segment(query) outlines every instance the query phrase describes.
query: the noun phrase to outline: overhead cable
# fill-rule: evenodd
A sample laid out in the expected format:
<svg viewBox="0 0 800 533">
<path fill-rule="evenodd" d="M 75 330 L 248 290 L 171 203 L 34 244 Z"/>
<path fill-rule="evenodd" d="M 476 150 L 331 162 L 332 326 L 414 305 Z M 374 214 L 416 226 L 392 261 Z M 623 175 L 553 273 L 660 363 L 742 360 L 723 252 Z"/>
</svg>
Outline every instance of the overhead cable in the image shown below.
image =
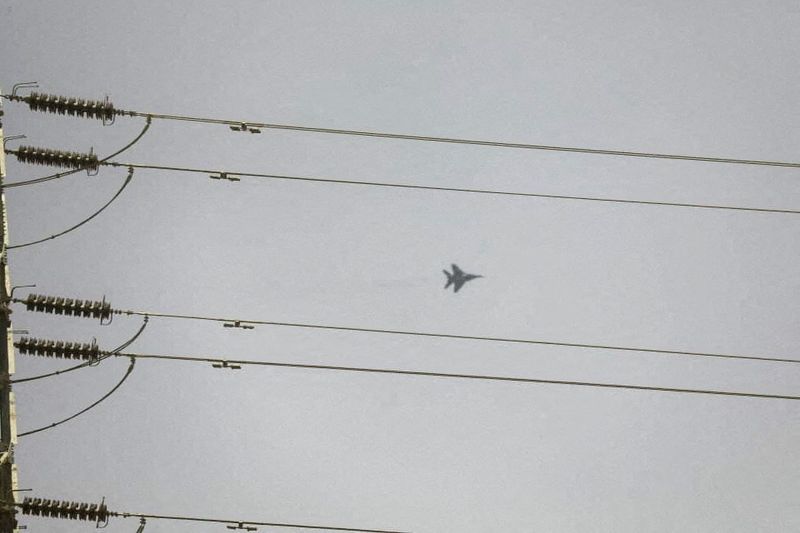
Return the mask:
<svg viewBox="0 0 800 533">
<path fill-rule="evenodd" d="M 703 162 L 800 168 L 800 162 L 792 162 L 686 155 L 574 147 L 494 141 L 406 134 L 384 132 L 328 128 L 297 125 L 228 120 L 179 115 L 125 111 L 129 115 L 155 119 L 226 125 L 238 131 L 247 131 L 253 128 L 282 130 L 341 135 L 443 143 L 519 149 L 552 151 L 628 157 L 680 160 Z"/>
<path fill-rule="evenodd" d="M 612 383 L 591 382 L 534 378 L 513 377 L 490 375 L 466 374 L 375 368 L 261 361 L 257 360 L 225 359 L 205 357 L 127 353 L 120 353 L 116 355 L 140 359 L 153 359 L 186 362 L 206 362 L 214 364 L 218 368 L 234 368 L 247 365 L 302 369 L 325 370 L 348 372 L 397 375 L 426 377 L 451 378 L 457 379 L 535 384 L 545 384 L 586 387 L 624 389 L 685 394 L 693 394 L 788 400 L 799 401 L 800 396 L 703 389 L 694 389 L 648 386 Z"/>
<path fill-rule="evenodd" d="M 259 133 L 264 129 L 378 138 L 505 148 L 630 157 L 748 165 L 800 168 L 800 162 L 792 162 L 674 154 L 549 145 L 447 137 L 322 127 L 221 119 L 184 115 L 153 113 L 118 109 L 107 100 L 101 101 L 32 92 L 29 96 L 16 95 L 16 89 L 11 95 L 0 95 L 11 101 L 27 103 L 31 110 L 52 112 L 68 115 L 102 119 L 104 123 L 111 123 L 116 116 L 144 117 L 149 121 L 153 119 L 224 125 L 228 126 L 231 130 L 240 132 Z"/>
<path fill-rule="evenodd" d="M 769 356 L 658 349 L 645 347 L 634 347 L 531 339 L 465 335 L 430 332 L 384 329 L 304 323 L 238 319 L 166 313 L 161 313 L 127 310 L 114 310 L 114 314 L 121 314 L 147 316 L 154 318 L 164 318 L 274 326 L 323 330 L 411 336 L 492 342 L 543 345 L 586 349 L 650 353 L 668 355 L 749 360 L 800 364 L 798 359 L 785 358 Z"/>
<path fill-rule="evenodd" d="M 565 200 L 571 200 L 643 205 L 742 211 L 787 214 L 800 214 L 800 210 L 767 208 L 742 207 L 710 204 L 702 204 L 637 200 L 597 197 L 575 196 L 483 189 L 448 187 L 354 180 L 261 173 L 223 171 L 200 168 L 115 162 L 107 162 L 106 165 L 143 169 L 160 170 L 189 173 L 206 174 L 215 179 L 239 180 L 235 177 L 246 177 L 281 180 L 365 186 L 406 189 L 493 195 Z"/>
<path fill-rule="evenodd" d="M 224 327 L 235 327 L 240 328 L 250 325 L 264 325 L 325 330 L 413 336 L 506 343 L 516 343 L 617 351 L 653 353 L 658 354 L 762 361 L 786 363 L 800 363 L 798 359 L 746 354 L 734 354 L 636 347 L 531 339 L 466 335 L 416 331 L 411 331 L 317 324 L 245 319 L 238 319 L 146 311 L 126 310 L 112 307 L 110 303 L 106 301 L 76 299 L 36 294 L 31 293 L 25 299 L 11 298 L 11 302 L 25 305 L 27 310 L 61 315 L 91 317 L 110 322 L 114 315 L 135 315 L 153 318 L 166 318 L 218 322 L 222 322 Z"/>
<path fill-rule="evenodd" d="M 136 359 L 130 357 L 130 363 L 126 372 L 119 382 L 107 393 L 99 399 L 87 407 L 76 413 L 64 419 L 46 426 L 45 426 L 18 434 L 18 437 L 30 435 L 56 427 L 69 421 L 85 413 L 98 405 L 117 391 L 130 375 L 134 368 Z"/>
<path fill-rule="evenodd" d="M 111 513 L 117 516 L 124 517 L 132 517 L 148 519 L 210 523 L 226 524 L 228 529 L 234 530 L 253 531 L 256 529 L 247 529 L 256 526 L 263 526 L 279 528 L 311 529 L 315 530 L 336 531 L 362 533 L 411 533 L 402 531 L 390 530 L 369 529 L 350 527 L 339 527 L 320 525 L 315 525 L 273 522 L 247 521 L 243 521 L 213 518 L 205 518 L 186 516 L 154 515 L 150 514 L 122 513 Z"/>
<path fill-rule="evenodd" d="M 14 249 L 26 247 L 46 242 L 64 235 L 80 227 L 89 222 L 101 213 L 112 203 L 117 199 L 126 188 L 131 181 L 133 176 L 134 169 L 130 168 L 127 176 L 119 190 L 101 207 L 91 215 L 82 221 L 54 235 L 25 243 L 7 246 L 6 249 Z"/>
</svg>

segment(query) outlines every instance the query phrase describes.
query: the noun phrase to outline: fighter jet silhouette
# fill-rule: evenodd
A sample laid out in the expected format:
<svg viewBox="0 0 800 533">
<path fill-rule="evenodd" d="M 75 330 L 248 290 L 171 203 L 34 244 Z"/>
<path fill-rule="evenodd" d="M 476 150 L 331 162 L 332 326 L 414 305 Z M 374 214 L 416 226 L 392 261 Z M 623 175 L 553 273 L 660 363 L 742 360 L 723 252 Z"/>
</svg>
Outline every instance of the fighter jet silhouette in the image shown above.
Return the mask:
<svg viewBox="0 0 800 533">
<path fill-rule="evenodd" d="M 474 279 L 483 277 L 482 275 L 468 274 L 463 272 L 456 264 L 452 264 L 452 274 L 446 270 L 442 270 L 447 277 L 447 282 L 444 288 L 446 289 L 452 285 L 454 286 L 454 293 L 457 293 L 459 290 L 466 282 Z"/>
</svg>

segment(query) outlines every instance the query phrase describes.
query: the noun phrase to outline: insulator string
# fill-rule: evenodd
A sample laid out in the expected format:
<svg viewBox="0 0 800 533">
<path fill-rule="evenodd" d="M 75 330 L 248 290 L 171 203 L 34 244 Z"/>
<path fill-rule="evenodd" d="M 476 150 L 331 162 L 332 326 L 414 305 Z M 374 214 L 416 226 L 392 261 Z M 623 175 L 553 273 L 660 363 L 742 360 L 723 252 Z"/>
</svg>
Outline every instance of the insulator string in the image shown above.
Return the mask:
<svg viewBox="0 0 800 533">
<path fill-rule="evenodd" d="M 87 169 L 88 168 L 80 168 L 60 173 L 58 173 L 34 179 L 2 184 L 1 189 L 9 189 L 24 186 L 38 184 L 65 177 Z M 151 125 L 152 121 L 148 119 L 142 129 L 136 137 L 120 149 L 98 161 L 100 165 L 123 153 L 136 144 L 147 132 Z M 14 153 L 10 150 L 6 150 L 6 153 Z"/>
</svg>

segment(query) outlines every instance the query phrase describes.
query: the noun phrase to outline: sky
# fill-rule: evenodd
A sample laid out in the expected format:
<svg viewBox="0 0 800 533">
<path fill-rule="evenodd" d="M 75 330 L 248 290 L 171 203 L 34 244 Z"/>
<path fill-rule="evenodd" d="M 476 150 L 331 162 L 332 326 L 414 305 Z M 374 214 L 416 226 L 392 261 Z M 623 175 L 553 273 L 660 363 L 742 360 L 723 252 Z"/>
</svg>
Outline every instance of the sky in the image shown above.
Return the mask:
<svg viewBox="0 0 800 533">
<path fill-rule="evenodd" d="M 18 439 L 19 484 L 37 497 L 106 503 L 113 511 L 400 530 L 416 532 L 708 532 L 799 531 L 800 527 L 800 404 L 791 401 L 251 367 L 236 372 L 199 364 L 141 360 L 120 390 L 92 411 L 62 426 Z M 4 1 L 1 5 L 0 87 L 36 80 L 43 92 L 113 101 L 118 108 L 157 113 L 527 143 L 798 162 L 800 4 L 787 0 L 483 2 L 254 1 L 173 3 Z M 12 285 L 35 284 L 37 293 L 110 301 L 115 308 L 169 313 L 793 358 L 800 342 L 800 219 L 793 215 L 491 196 L 251 179 L 233 183 L 166 171 L 138 170 L 124 193 L 97 220 L 61 238 L 9 252 Z M 438 186 L 784 209 L 800 208 L 798 169 L 611 157 L 265 130 L 259 136 L 230 131 L 227 126 L 155 121 L 145 137 L 116 161 Z M 154 319 L 130 350 L 138 352 L 713 389 L 797 395 L 800 366 L 791 364 L 261 326 L 245 331 L 213 323 Z M 47 237 L 84 219 L 111 197 L 125 180 L 125 168 L 6 190 L 11 244 Z M 109 391 L 125 373 L 129 361 L 117 358 L 93 368 L 15 386 L 18 431 L 29 431 L 73 414 Z M 110 154 L 139 134 L 144 120 L 118 116 L 115 125 L 29 111 L 27 106 L 5 101 L 4 134 L 25 134 L 29 145 Z M 17 304 L 12 322 L 37 338 L 90 341 L 110 350 L 135 334 L 141 318 L 117 316 L 111 324 L 27 312 Z M 89 523 L 22 517 L 30 532 L 69 533 L 90 530 Z M 16 378 L 68 367 L 69 363 L 17 355 Z M 483 276 L 455 294 L 442 289 L 451 262 Z M 224 526 L 149 521 L 145 533 L 225 531 Z M 7 182 L 48 175 L 50 168 L 22 165 L 9 155 Z M 116 518 L 108 533 L 135 531 L 136 520 Z"/>
</svg>

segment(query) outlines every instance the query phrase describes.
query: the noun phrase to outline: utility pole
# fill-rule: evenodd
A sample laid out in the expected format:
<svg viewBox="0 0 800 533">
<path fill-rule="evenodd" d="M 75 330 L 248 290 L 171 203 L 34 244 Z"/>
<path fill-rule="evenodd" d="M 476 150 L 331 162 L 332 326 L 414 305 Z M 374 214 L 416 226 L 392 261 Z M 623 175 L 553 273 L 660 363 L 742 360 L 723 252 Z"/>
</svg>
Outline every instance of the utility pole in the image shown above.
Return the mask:
<svg viewBox="0 0 800 533">
<path fill-rule="evenodd" d="M 11 287 L 8 264 L 7 249 L 9 241 L 8 234 L 7 212 L 3 186 L 6 174 L 5 161 L 5 151 L 0 150 L 0 216 L 2 220 L 0 224 L 0 240 L 1 246 L 0 253 L 0 327 L 2 331 L 0 341 L 0 533 L 13 533 L 17 531 L 14 506 L 17 486 L 17 469 L 14 459 L 14 447 L 17 441 L 16 418 L 14 400 L 10 379 L 15 370 L 14 349 L 10 310 Z M 2 99 L 0 99 L 0 142 L 4 141 L 2 120 L 3 116 Z"/>
</svg>

